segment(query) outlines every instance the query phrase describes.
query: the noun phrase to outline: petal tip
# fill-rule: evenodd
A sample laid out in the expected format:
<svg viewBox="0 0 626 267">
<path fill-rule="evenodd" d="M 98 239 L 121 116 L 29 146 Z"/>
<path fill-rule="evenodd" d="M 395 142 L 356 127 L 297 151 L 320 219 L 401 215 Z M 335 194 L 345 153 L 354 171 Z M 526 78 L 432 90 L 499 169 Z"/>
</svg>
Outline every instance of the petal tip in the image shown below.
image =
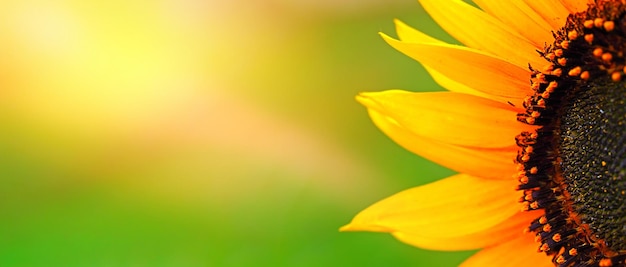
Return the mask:
<svg viewBox="0 0 626 267">
<path fill-rule="evenodd" d="M 352 224 L 349 224 L 345 225 L 339 228 L 339 232 L 342 232 L 355 231 L 352 226 Z"/>
<path fill-rule="evenodd" d="M 385 33 L 381 32 L 377 33 L 386 41 L 398 41 L 392 37 L 391 37 Z"/>
<path fill-rule="evenodd" d="M 379 105 L 377 103 L 372 96 L 376 93 L 366 92 L 362 92 L 355 96 L 356 101 L 363 105 L 364 106 L 370 109 L 372 109 Z"/>
<path fill-rule="evenodd" d="M 355 223 L 354 221 L 350 223 L 339 228 L 339 232 L 353 232 L 360 231 L 379 232 L 394 232 L 394 230 L 388 227 L 383 226 L 381 225 L 371 224 Z"/>
</svg>

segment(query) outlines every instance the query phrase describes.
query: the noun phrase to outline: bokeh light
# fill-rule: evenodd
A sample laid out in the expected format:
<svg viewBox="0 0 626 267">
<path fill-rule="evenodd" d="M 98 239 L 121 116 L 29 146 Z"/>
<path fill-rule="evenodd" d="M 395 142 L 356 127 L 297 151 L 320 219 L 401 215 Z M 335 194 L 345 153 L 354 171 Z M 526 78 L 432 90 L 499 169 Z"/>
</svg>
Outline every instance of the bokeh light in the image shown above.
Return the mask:
<svg viewBox="0 0 626 267">
<path fill-rule="evenodd" d="M 352 98 L 360 91 L 377 91 L 395 88 L 429 92 L 438 87 L 419 65 L 385 45 L 376 32 L 394 33 L 392 18 L 399 18 L 438 37 L 452 42 L 414 1 L 338 1 L 284 0 L 254 1 L 181 0 L 85 1 L 8 0 L 0 3 L 0 180 L 0 266 L 455 266 L 473 252 L 452 253 L 423 251 L 398 242 L 388 235 L 365 233 L 338 233 L 338 228 L 364 207 L 395 192 L 447 176 L 452 172 L 399 148 L 372 125 L 364 109 Z"/>
</svg>

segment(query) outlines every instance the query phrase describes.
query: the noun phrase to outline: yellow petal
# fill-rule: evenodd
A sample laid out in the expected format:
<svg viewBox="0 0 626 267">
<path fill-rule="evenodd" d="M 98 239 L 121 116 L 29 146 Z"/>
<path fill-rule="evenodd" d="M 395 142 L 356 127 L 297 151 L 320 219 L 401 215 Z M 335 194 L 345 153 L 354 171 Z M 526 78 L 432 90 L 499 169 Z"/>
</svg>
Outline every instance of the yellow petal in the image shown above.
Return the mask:
<svg viewBox="0 0 626 267">
<path fill-rule="evenodd" d="M 423 64 L 425 68 L 436 82 L 441 86 L 450 91 L 464 93 L 492 99 L 498 101 L 508 101 L 509 99 L 498 97 L 473 89 L 462 83 L 462 81 L 456 81 L 439 72 L 428 66 Z M 396 19 L 395 21 L 397 35 L 401 41 L 412 43 L 423 43 L 444 44 L 446 43 L 419 31 Z"/>
<path fill-rule="evenodd" d="M 527 0 L 523 1 L 530 6 L 534 10 L 547 22 L 552 26 L 552 30 L 556 31 L 565 25 L 567 18 L 569 14 L 569 10 L 559 1 L 545 1 Z M 546 41 L 553 40 L 551 38 Z"/>
<path fill-rule="evenodd" d="M 462 173 L 466 173 L 482 177 L 498 179 L 514 180 L 510 177 L 515 173 L 516 166 L 513 160 L 517 154 L 517 148 L 513 147 L 509 149 L 485 149 L 466 147 L 444 143 L 417 136 L 400 125 L 392 119 L 379 113 L 372 109 L 367 110 L 372 120 L 384 133 L 401 146 L 410 151 L 443 166 Z"/>
<path fill-rule="evenodd" d="M 401 241 L 414 246 L 426 249 L 450 251 L 459 250 L 470 250 L 483 248 L 507 242 L 522 234 L 522 229 L 526 228 L 530 222 L 543 214 L 543 211 L 527 212 L 521 212 L 499 224 L 491 228 L 481 232 L 470 234 L 465 234 L 457 236 L 437 236 L 429 233 L 415 234 L 400 232 L 394 232 L 392 235 Z"/>
<path fill-rule="evenodd" d="M 458 81 L 454 80 L 449 77 L 422 63 L 433 79 L 441 86 L 450 91 L 469 94 L 486 98 L 502 102 L 510 101 L 510 98 L 496 96 L 491 94 L 474 89 L 464 84 L 463 81 Z M 413 43 L 421 43 L 444 44 L 446 43 L 430 36 L 417 30 L 398 20 L 394 20 L 396 27 L 396 31 L 400 40 L 404 42 Z"/>
<path fill-rule="evenodd" d="M 518 67 L 502 59 L 494 57 L 479 51 L 460 46 L 445 44 L 419 43 L 408 43 L 394 39 L 384 34 L 381 34 L 385 41 L 396 49 L 418 61 L 424 65 L 444 75 L 450 79 L 464 84 L 473 89 L 502 98 L 509 99 L 514 102 L 518 102 L 530 93 L 529 79 L 530 75 L 530 71 L 526 69 Z"/>
<path fill-rule="evenodd" d="M 424 43 L 441 44 L 445 44 L 445 42 L 441 41 L 422 32 L 409 26 L 401 21 L 397 19 L 394 20 L 397 35 L 400 40 L 404 42 L 413 43 Z"/>
<path fill-rule="evenodd" d="M 530 62 L 533 66 L 540 67 L 547 63 L 540 57 L 536 51 L 544 46 L 538 46 L 522 36 L 514 30 L 495 18 L 480 10 L 460 0 L 419 0 L 424 8 L 441 27 L 458 40 L 469 47 L 484 51 L 505 59 L 524 69 Z"/>
<path fill-rule="evenodd" d="M 516 100 L 508 98 L 495 96 L 484 92 L 479 91 L 467 86 L 461 82 L 453 80 L 439 72 L 428 66 L 424 65 L 424 67 L 433 79 L 438 84 L 449 91 L 460 93 L 468 94 L 497 101 L 501 103 L 505 103 L 507 101 Z"/>
<path fill-rule="evenodd" d="M 535 267 L 552 267 L 556 266 L 551 261 L 552 257 L 537 251 L 539 244 L 534 241 L 534 234 L 524 234 L 508 242 L 484 249 L 471 257 L 459 266 L 462 267 L 483 267 L 487 266 L 510 267 L 526 267 L 530 266 Z"/>
<path fill-rule="evenodd" d="M 442 92 L 417 93 L 398 90 L 389 90 L 389 91 L 370 93 L 362 93 L 357 96 L 357 100 L 368 108 L 373 110 L 385 116 L 416 136 L 444 143 L 468 147 L 489 148 L 504 148 L 515 147 L 514 137 L 523 131 L 529 131 L 533 128 L 519 122 L 515 119 L 517 111 L 507 104 L 503 104 L 484 98 L 460 93 Z"/>
<path fill-rule="evenodd" d="M 341 228 L 342 231 L 370 231 L 395 232 L 431 236 L 451 237 L 471 234 L 484 231 L 497 225 L 519 212 L 520 206 L 516 204 L 520 193 L 513 189 L 517 183 L 512 180 L 488 180 L 471 176 L 466 174 L 458 174 L 426 185 L 406 190 L 378 202 L 374 204 L 357 214 L 349 224 Z"/>
<path fill-rule="evenodd" d="M 553 40 L 552 31 L 556 30 L 528 5 L 522 0 L 510 0 L 506 1 L 498 0 L 473 0 L 480 8 L 486 12 L 512 28 L 519 34 L 523 36 L 534 44 L 535 47 L 543 47 L 544 44 Z"/>
<path fill-rule="evenodd" d="M 575 13 L 584 11 L 588 6 L 590 4 L 594 4 L 595 0 L 559 0 L 570 12 L 571 13 Z"/>
</svg>

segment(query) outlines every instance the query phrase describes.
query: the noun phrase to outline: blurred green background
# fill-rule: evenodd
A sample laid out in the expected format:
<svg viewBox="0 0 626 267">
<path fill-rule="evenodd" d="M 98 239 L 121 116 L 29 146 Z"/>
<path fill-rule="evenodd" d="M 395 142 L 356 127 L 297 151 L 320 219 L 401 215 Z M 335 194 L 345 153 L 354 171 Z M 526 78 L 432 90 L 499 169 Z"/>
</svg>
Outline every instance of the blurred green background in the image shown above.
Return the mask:
<svg viewBox="0 0 626 267">
<path fill-rule="evenodd" d="M 359 92 L 399 88 L 416 91 L 440 90 L 419 64 L 388 47 L 376 32 L 394 33 L 394 17 L 452 43 L 414 0 L 361 1 L 261 0 L 56 1 L 30 0 L 26 1 L 3 1 L 0 5 L 0 169 L 0 266 L 456 266 L 473 252 L 428 252 L 400 243 L 387 234 L 338 232 L 358 211 L 393 193 L 448 176 L 453 172 L 401 149 L 377 130 L 353 97 Z"/>
</svg>

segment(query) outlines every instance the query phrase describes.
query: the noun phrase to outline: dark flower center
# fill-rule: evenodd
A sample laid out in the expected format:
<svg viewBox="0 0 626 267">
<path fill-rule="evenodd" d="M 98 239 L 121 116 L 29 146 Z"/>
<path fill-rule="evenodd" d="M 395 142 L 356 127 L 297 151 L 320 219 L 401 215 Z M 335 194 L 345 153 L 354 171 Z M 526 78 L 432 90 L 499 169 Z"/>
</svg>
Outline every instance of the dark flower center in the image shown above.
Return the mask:
<svg viewBox="0 0 626 267">
<path fill-rule="evenodd" d="M 545 214 L 531 223 L 527 230 L 535 232 L 540 251 L 553 256 L 553 263 L 558 267 L 579 266 L 626 266 L 626 1 L 597 0 L 586 11 L 570 15 L 566 24 L 562 29 L 554 33 L 555 42 L 539 52 L 549 63 L 539 69 L 532 65 L 531 88 L 535 92 L 524 100 L 523 105 L 526 111 L 518 115 L 518 121 L 538 126 L 536 131 L 522 133 L 515 138 L 520 149 L 517 157 L 518 167 L 519 190 L 523 191 L 522 201 L 525 210 L 543 210 Z"/>
<path fill-rule="evenodd" d="M 573 209 L 580 217 L 582 223 L 588 225 L 597 238 L 605 241 L 608 248 L 613 251 L 626 251 L 626 114 L 626 82 L 614 82 L 609 79 L 598 79 L 568 93 L 565 101 L 569 104 L 564 106 L 560 115 L 559 144 L 560 166 L 566 187 L 573 205 Z"/>
</svg>

